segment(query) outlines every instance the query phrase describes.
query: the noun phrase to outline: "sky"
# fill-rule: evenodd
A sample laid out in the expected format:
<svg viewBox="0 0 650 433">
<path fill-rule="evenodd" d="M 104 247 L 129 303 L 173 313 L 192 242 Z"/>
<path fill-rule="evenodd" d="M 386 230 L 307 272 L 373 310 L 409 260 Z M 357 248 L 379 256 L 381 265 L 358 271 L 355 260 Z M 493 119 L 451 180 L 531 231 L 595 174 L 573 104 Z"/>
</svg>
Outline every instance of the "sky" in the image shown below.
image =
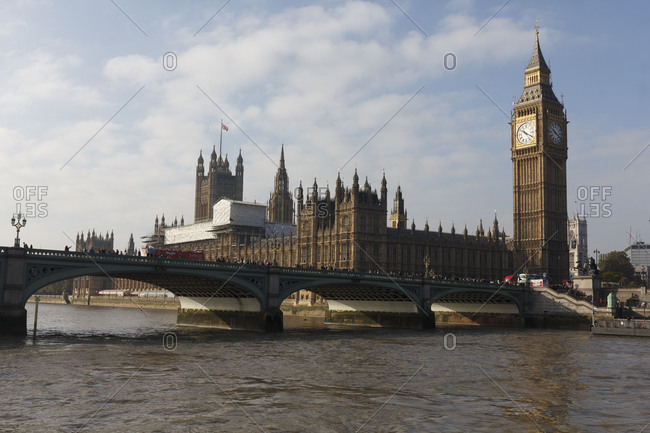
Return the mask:
<svg viewBox="0 0 650 433">
<path fill-rule="evenodd" d="M 564 100 L 568 118 L 567 198 L 569 215 L 579 211 L 587 215 L 589 253 L 624 249 L 632 240 L 650 241 L 649 176 L 650 152 L 649 35 L 647 2 L 565 1 L 536 2 L 451 0 L 303 1 L 224 0 L 214 1 L 69 1 L 27 0 L 0 4 L 0 213 L 6 217 L 6 228 L 0 231 L 0 245 L 12 245 L 16 233 L 9 220 L 19 209 L 28 214 L 28 224 L 20 232 L 21 240 L 38 248 L 64 249 L 81 231 L 115 232 L 115 248 L 124 249 L 132 232 L 137 242 L 152 231 L 156 215 L 193 221 L 196 162 L 201 149 L 206 156 L 219 145 L 220 119 L 230 129 L 223 133 L 223 152 L 228 154 L 232 169 L 241 149 L 245 167 L 244 200 L 267 203 L 283 142 L 291 187 L 334 184 L 339 170 L 345 186 L 351 186 L 354 169 L 377 190 L 385 171 L 391 201 L 400 185 L 410 220 L 421 230 L 427 219 L 432 228 L 475 231 L 480 220 L 489 228 L 496 212 L 507 235 L 512 235 L 512 171 L 509 118 L 514 97 L 522 95 L 525 68 L 533 51 L 536 20 L 542 52 L 551 69 L 554 92 Z"/>
</svg>

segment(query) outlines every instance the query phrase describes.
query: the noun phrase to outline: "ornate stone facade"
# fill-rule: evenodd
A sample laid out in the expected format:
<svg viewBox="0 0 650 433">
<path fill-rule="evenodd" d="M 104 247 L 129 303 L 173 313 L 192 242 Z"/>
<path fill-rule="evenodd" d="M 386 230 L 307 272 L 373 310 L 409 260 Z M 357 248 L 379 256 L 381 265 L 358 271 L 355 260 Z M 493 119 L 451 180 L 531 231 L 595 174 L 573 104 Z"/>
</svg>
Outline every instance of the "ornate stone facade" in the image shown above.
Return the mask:
<svg viewBox="0 0 650 433">
<path fill-rule="evenodd" d="M 443 233 L 440 225 L 437 232 L 431 232 L 427 223 L 422 230 L 416 230 L 414 221 L 409 230 L 405 226 L 404 201 L 400 191 L 396 194 L 395 215 L 403 223 L 395 228 L 387 226 L 388 198 L 387 180 L 383 175 L 380 193 L 373 189 L 367 179 L 362 187 L 355 169 L 352 187 L 345 188 L 339 174 L 333 197 L 328 186 L 322 196 L 316 180 L 306 196 L 301 182 L 297 190 L 297 222 L 295 226 L 270 222 L 259 223 L 248 217 L 248 223 L 219 224 L 216 216 L 213 222 L 205 222 L 182 227 L 155 226 L 155 233 L 146 240 L 154 247 L 195 251 L 202 250 L 207 260 L 219 260 L 275 263 L 280 266 L 350 269 L 363 272 L 396 273 L 424 275 L 427 260 L 433 273 L 450 278 L 470 278 L 490 280 L 500 280 L 511 271 L 513 265 L 512 252 L 506 247 L 505 233 L 501 232 L 496 217 L 492 228 L 485 234 L 482 222 L 478 225 L 475 235 L 469 235 L 466 228 L 463 234 L 456 234 L 453 225 L 450 233 Z M 232 206 L 250 207 L 261 205 L 233 202 Z M 225 204 L 220 201 L 214 209 Z"/>
<path fill-rule="evenodd" d="M 128 290 L 137 292 L 145 290 L 163 290 L 159 287 L 148 283 L 120 278 L 113 279 L 105 276 L 86 276 L 72 278 L 72 295 L 75 297 L 81 297 L 85 298 L 96 295 L 103 290 Z M 105 236 L 101 234 L 97 235 L 94 229 L 91 234 L 90 230 L 85 238 L 83 232 L 77 235 L 75 252 L 86 252 L 90 254 L 114 254 L 114 235 L 112 231 Z M 136 254 L 133 236 L 131 233 L 127 248 L 123 254 Z"/>
<path fill-rule="evenodd" d="M 294 224 L 294 206 L 291 192 L 289 186 L 289 179 L 285 165 L 284 150 L 284 145 L 282 145 L 280 163 L 275 178 L 274 189 L 269 199 L 268 206 L 268 221 L 279 223 Z"/>
<path fill-rule="evenodd" d="M 205 173 L 203 156 L 201 151 L 197 162 L 196 175 L 195 198 L 195 215 L 194 219 L 195 223 L 212 219 L 213 206 L 222 198 L 228 198 L 241 201 L 243 198 L 243 187 L 244 171 L 243 160 L 240 149 L 234 176 L 232 173 L 228 159 L 228 154 L 223 159 L 220 151 L 218 157 L 214 146 L 213 149 L 207 175 Z"/>
<path fill-rule="evenodd" d="M 427 222 L 422 230 L 416 230 L 414 221 L 409 229 L 403 226 L 405 219 L 395 227 L 387 227 L 387 183 L 385 175 L 382 179 L 380 193 L 372 189 L 367 179 L 362 187 L 355 169 L 352 187 L 345 189 L 339 175 L 333 199 L 328 188 L 324 197 L 317 197 L 318 186 L 315 180 L 311 195 L 302 203 L 302 184 L 299 188 L 297 240 L 298 246 L 297 265 L 303 266 L 343 268 L 364 272 L 418 274 L 424 274 L 426 258 L 434 274 L 451 278 L 469 278 L 499 280 L 508 273 L 512 266 L 512 252 L 506 247 L 505 233 L 501 233 L 495 216 L 494 227 L 485 235 L 481 221 L 475 236 L 469 236 L 466 228 L 463 235 L 456 235 L 452 225 L 451 233 L 443 233 L 440 225 L 437 232 L 430 232 Z M 400 221 L 399 216 L 405 215 L 401 192 L 398 188 L 391 217 L 391 221 Z"/>
<path fill-rule="evenodd" d="M 511 157 L 513 164 L 513 221 L 516 268 L 537 274 L 547 273 L 556 284 L 568 278 L 569 260 L 567 233 L 566 165 L 567 157 L 567 122 L 564 107 L 554 94 L 551 81 L 551 72 L 544 59 L 539 44 L 539 32 L 536 31 L 535 45 L 531 59 L 525 71 L 525 81 L 523 93 L 514 105 L 511 117 Z"/>
</svg>

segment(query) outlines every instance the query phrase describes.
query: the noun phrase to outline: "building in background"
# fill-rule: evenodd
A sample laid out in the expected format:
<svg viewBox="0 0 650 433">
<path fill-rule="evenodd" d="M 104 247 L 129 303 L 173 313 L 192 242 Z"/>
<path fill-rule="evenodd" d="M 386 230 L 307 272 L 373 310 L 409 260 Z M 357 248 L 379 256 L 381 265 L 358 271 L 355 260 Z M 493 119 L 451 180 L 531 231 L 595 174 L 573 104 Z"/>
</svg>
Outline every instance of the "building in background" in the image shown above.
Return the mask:
<svg viewBox="0 0 650 433">
<path fill-rule="evenodd" d="M 635 274 L 645 280 L 647 279 L 650 268 L 650 245 L 642 241 L 638 241 L 627 246 L 624 250 L 635 270 Z"/>
<path fill-rule="evenodd" d="M 280 162 L 275 178 L 274 187 L 273 191 L 270 196 L 268 203 L 268 221 L 273 223 L 294 224 L 294 205 L 292 195 L 289 186 L 289 179 L 285 165 L 284 150 L 284 146 L 282 143 Z"/>
<path fill-rule="evenodd" d="M 227 154 L 223 159 L 220 151 L 218 157 L 215 148 L 213 147 L 207 174 L 205 173 L 204 162 L 201 150 L 198 160 L 196 170 L 195 203 L 194 223 L 205 221 L 212 219 L 213 206 L 222 198 L 228 198 L 234 200 L 243 200 L 243 186 L 244 172 L 243 159 L 240 151 L 238 157 L 234 176 L 231 172 Z"/>
<path fill-rule="evenodd" d="M 387 179 L 382 177 L 380 193 L 373 189 L 367 179 L 362 187 L 355 169 L 352 187 L 345 188 L 339 174 L 333 196 L 327 186 L 322 194 L 316 180 L 306 196 L 301 182 L 297 190 L 297 224 L 273 222 L 263 217 L 271 214 L 260 204 L 223 199 L 214 205 L 212 220 L 179 227 L 154 224 L 154 233 L 145 238 L 145 242 L 156 249 L 175 249 L 189 251 L 203 251 L 207 260 L 240 261 L 315 268 L 349 269 L 362 272 L 395 273 L 423 275 L 428 261 L 433 273 L 450 278 L 467 278 L 489 280 L 500 280 L 512 270 L 512 251 L 506 246 L 505 233 L 500 230 L 496 216 L 492 227 L 485 233 L 481 221 L 471 236 L 465 227 L 463 234 L 456 234 L 453 225 L 450 233 L 444 233 L 440 224 L 437 231 L 430 231 L 427 222 L 422 230 L 416 230 L 414 221 L 409 228 L 403 227 L 405 216 L 403 198 L 400 191 L 396 194 L 393 218 L 401 222 L 399 227 L 387 227 L 388 209 Z"/>
<path fill-rule="evenodd" d="M 159 291 L 163 289 L 151 284 L 138 281 L 120 278 L 111 278 L 104 276 L 94 276 L 86 275 L 72 279 L 72 296 L 85 298 L 97 295 L 100 291 L 107 290 L 119 290 L 137 292 L 148 290 L 154 290 Z M 114 248 L 114 235 L 112 231 L 104 236 L 101 234 L 97 235 L 94 229 L 84 237 L 83 232 L 77 235 L 75 251 L 90 254 L 115 254 L 136 255 L 133 233 L 130 236 L 127 248 L 123 251 L 116 251 Z"/>
<path fill-rule="evenodd" d="M 209 213 L 211 217 L 189 225 L 166 225 L 164 217 L 159 221 L 156 215 L 153 233 L 142 238 L 148 246 L 158 249 L 175 249 L 187 251 L 203 251 L 206 260 L 216 260 L 260 262 L 272 262 L 274 257 L 279 265 L 291 266 L 294 261 L 293 238 L 296 234 L 296 227 L 293 223 L 293 202 L 289 189 L 284 157 L 283 149 L 268 210 L 264 204 L 247 202 L 226 197 L 213 204 Z"/>
<path fill-rule="evenodd" d="M 589 254 L 587 238 L 587 221 L 585 215 L 574 215 L 573 218 L 569 220 L 568 225 L 569 260 L 569 271 L 572 275 L 577 276 L 582 272 L 584 265 L 589 262 Z"/>
<path fill-rule="evenodd" d="M 301 182 L 296 191 L 295 219 L 282 146 L 279 167 L 266 211 L 259 204 L 242 202 L 243 166 L 240 153 L 235 176 L 229 175 L 228 164 L 213 152 L 207 179 L 204 173 L 202 156 L 197 167 L 195 224 L 188 226 L 155 222 L 153 234 L 143 238 L 153 247 L 186 250 L 203 250 L 207 260 L 227 260 L 257 262 L 275 262 L 282 266 L 350 269 L 363 272 L 383 272 L 422 275 L 427 263 L 433 273 L 443 277 L 498 280 L 517 272 L 546 273 L 557 283 L 568 278 L 570 225 L 568 220 L 566 199 L 567 123 L 564 107 L 554 94 L 551 81 L 551 72 L 541 52 L 537 30 L 533 53 L 526 69 L 523 93 L 513 108 L 511 123 L 511 157 L 513 165 L 513 238 L 507 238 L 496 217 L 486 234 L 481 220 L 472 234 L 466 227 L 458 234 L 453 223 L 449 232 L 443 232 L 442 225 L 432 232 L 427 221 L 422 229 L 416 229 L 415 220 L 409 226 L 401 188 L 397 187 L 388 225 L 388 189 L 385 173 L 379 191 L 373 190 L 367 178 L 361 185 L 356 169 L 351 187 L 344 187 L 339 173 L 334 190 L 319 188 L 317 179 L 306 195 Z M 577 220 L 575 230 L 575 248 L 571 267 L 587 260 L 586 220 Z"/>
</svg>

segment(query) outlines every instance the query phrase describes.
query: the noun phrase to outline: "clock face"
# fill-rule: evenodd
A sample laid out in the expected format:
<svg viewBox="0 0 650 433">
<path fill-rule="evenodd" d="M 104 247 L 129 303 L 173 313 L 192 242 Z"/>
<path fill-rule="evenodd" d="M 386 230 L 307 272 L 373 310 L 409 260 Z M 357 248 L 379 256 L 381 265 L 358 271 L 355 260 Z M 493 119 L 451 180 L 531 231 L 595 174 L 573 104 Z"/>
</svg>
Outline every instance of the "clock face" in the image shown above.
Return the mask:
<svg viewBox="0 0 650 433">
<path fill-rule="evenodd" d="M 531 143 L 535 136 L 535 129 L 534 125 L 530 122 L 525 122 L 518 127 L 516 136 L 519 143 L 526 145 Z"/>
<path fill-rule="evenodd" d="M 562 128 L 559 123 L 555 122 L 552 122 L 549 127 L 549 134 L 551 141 L 555 144 L 559 144 L 562 140 L 563 132 Z"/>
</svg>

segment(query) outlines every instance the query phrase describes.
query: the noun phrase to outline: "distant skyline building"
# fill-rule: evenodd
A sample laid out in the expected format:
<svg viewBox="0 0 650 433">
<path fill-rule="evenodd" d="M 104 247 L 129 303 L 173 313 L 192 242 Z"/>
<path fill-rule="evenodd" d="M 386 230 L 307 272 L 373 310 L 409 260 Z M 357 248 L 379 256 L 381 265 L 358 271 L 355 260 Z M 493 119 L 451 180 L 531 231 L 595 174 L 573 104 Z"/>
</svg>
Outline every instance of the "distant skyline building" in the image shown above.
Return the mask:
<svg viewBox="0 0 650 433">
<path fill-rule="evenodd" d="M 83 232 L 77 233 L 74 251 L 81 252 L 93 250 L 97 252 L 104 250 L 110 251 L 113 250 L 114 240 L 114 234 L 107 231 L 105 236 L 101 234 L 97 234 L 93 228 L 92 233 L 89 229 L 85 238 Z"/>
<path fill-rule="evenodd" d="M 151 284 L 129 279 L 119 278 L 112 278 L 104 276 L 96 276 L 87 275 L 79 277 L 72 278 L 72 296 L 85 298 L 97 295 L 100 291 L 107 290 L 128 290 L 136 292 L 148 290 L 161 290 L 161 288 Z M 120 252 L 115 250 L 114 245 L 114 233 L 107 231 L 105 236 L 101 234 L 96 234 L 94 228 L 91 233 L 90 229 L 85 237 L 83 232 L 77 234 L 75 252 L 85 252 L 95 254 L 112 254 L 117 253 L 129 255 L 137 255 L 133 234 L 131 233 L 129 239 L 128 244 L 126 249 Z"/>
<path fill-rule="evenodd" d="M 570 266 L 569 270 L 573 275 L 577 275 L 583 267 L 589 260 L 589 255 L 587 229 L 587 218 L 583 215 L 575 215 L 568 222 L 569 261 Z"/>
<path fill-rule="evenodd" d="M 635 273 L 640 275 L 643 270 L 645 270 L 647 279 L 647 274 L 650 270 L 650 245 L 642 241 L 638 241 L 632 244 L 631 244 L 624 249 L 625 254 L 627 255 L 635 269 Z"/>
</svg>

